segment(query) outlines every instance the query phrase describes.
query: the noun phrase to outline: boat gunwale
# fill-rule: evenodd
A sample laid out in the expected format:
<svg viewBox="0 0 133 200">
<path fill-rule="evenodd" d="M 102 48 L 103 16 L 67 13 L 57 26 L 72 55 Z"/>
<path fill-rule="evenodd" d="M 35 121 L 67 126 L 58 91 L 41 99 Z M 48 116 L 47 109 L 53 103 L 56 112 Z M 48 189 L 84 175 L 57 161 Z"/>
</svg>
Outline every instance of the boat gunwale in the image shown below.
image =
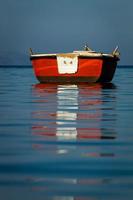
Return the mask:
<svg viewBox="0 0 133 200">
<path fill-rule="evenodd" d="M 90 54 L 90 55 L 77 54 L 71 53 L 67 53 L 63 54 L 34 54 L 30 55 L 30 58 L 31 60 L 43 58 L 50 58 L 54 59 L 52 58 L 57 58 L 57 56 L 59 56 L 63 55 L 65 57 L 66 54 L 66 57 L 71 54 L 72 55 L 74 55 L 78 57 L 79 58 L 87 59 L 85 58 L 92 59 L 96 59 L 94 58 L 103 59 L 112 59 L 119 60 L 119 57 L 116 56 L 111 54 L 97 53 L 94 55 Z"/>
</svg>

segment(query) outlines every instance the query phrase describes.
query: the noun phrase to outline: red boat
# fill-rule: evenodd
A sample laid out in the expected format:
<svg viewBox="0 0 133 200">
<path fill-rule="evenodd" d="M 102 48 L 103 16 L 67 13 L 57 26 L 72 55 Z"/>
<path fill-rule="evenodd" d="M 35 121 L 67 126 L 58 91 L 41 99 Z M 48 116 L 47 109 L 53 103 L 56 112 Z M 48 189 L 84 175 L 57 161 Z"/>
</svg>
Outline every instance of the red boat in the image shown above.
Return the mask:
<svg viewBox="0 0 133 200">
<path fill-rule="evenodd" d="M 41 83 L 53 83 L 57 82 L 64 83 L 84 83 L 105 82 L 110 82 L 112 79 L 114 75 L 117 64 L 117 61 L 119 61 L 119 56 L 118 47 L 116 47 L 114 51 L 110 54 L 101 53 L 93 51 L 86 46 L 85 45 L 85 49 L 82 51 L 75 51 L 71 53 L 67 53 L 47 54 L 34 54 L 30 48 L 30 60 L 31 60 L 34 71 L 37 78 Z"/>
</svg>

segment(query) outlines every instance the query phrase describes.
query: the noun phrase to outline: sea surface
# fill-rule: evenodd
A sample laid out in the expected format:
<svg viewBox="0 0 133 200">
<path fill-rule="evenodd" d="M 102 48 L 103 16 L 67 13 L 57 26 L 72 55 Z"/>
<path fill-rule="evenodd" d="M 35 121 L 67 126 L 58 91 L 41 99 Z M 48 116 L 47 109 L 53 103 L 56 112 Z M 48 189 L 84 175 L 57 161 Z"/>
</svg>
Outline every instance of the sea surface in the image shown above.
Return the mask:
<svg viewBox="0 0 133 200">
<path fill-rule="evenodd" d="M 109 84 L 82 84 L 78 85 L 74 84 L 39 84 L 35 77 L 31 67 L 21 66 L 1 66 L 0 69 L 0 199 L 3 200 L 120 200 L 133 200 L 133 67 L 125 66 L 117 68 L 113 81 Z"/>
</svg>

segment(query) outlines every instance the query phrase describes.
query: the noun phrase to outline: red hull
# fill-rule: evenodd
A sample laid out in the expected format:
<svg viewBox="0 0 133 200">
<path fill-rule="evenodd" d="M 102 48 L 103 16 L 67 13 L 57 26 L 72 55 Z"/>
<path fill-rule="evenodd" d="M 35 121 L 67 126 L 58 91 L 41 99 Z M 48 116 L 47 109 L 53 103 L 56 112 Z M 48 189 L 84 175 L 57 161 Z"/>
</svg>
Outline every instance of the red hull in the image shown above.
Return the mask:
<svg viewBox="0 0 133 200">
<path fill-rule="evenodd" d="M 85 82 L 83 83 L 92 82 L 110 82 L 113 78 L 117 63 L 118 59 L 117 57 L 105 56 L 93 57 L 82 56 L 78 56 L 78 64 L 77 71 L 74 73 L 65 73 L 63 74 L 59 73 L 57 58 L 57 56 L 53 55 L 47 56 L 43 56 L 43 54 L 38 56 L 34 56 L 34 53 L 31 57 L 31 60 L 35 75 L 37 78 L 41 83 L 46 83 L 50 82 L 52 83 L 57 82 L 72 83 L 76 83 Z"/>
</svg>

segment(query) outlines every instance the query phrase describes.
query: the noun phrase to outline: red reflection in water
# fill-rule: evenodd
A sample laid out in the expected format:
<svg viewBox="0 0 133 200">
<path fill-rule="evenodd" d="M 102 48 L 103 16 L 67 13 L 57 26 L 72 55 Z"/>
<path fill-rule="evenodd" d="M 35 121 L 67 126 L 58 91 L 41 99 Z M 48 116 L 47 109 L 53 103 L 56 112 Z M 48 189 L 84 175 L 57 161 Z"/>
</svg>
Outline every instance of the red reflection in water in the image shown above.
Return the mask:
<svg viewBox="0 0 133 200">
<path fill-rule="evenodd" d="M 83 85 L 85 84 L 77 85 L 70 85 L 42 84 L 36 84 L 33 88 L 33 94 L 36 100 L 34 100 L 37 104 L 36 110 L 32 114 L 32 118 L 35 119 L 32 128 L 33 135 L 38 135 L 51 138 L 56 140 L 57 139 L 67 140 L 92 139 L 114 139 L 116 134 L 104 134 L 101 128 L 101 122 L 103 117 L 101 108 L 103 103 L 102 98 L 102 88 L 106 86 L 99 84 Z M 78 124 L 81 124 L 82 127 L 79 127 Z M 110 83 L 108 87 L 111 87 Z M 53 110 L 51 109 L 53 105 Z"/>
<path fill-rule="evenodd" d="M 86 85 L 66 85 L 44 84 L 38 84 L 33 87 L 33 97 L 35 104 L 33 104 L 34 108 L 34 112 L 32 112 L 32 116 L 33 122 L 32 129 L 33 139 L 34 137 L 32 148 L 36 150 L 45 153 L 48 157 L 52 152 L 52 156 L 56 154 L 61 158 L 61 154 L 68 156 L 68 152 L 71 153 L 72 151 L 77 153 L 76 145 L 69 145 L 69 141 L 74 141 L 75 143 L 81 141 L 85 142 L 86 141 L 106 139 L 116 139 L 116 134 L 112 131 L 101 128 L 103 117 L 103 112 L 102 108 L 103 102 L 102 91 L 103 85 L 98 84 Z M 77 188 L 84 192 L 88 192 L 89 185 L 96 187 L 100 187 L 98 186 L 104 184 L 109 180 L 94 178 L 85 178 L 81 177 L 77 178 L 60 178 L 50 179 L 45 177 L 33 180 L 33 182 L 42 184 L 34 185 L 32 189 L 42 191 L 53 195 L 52 199 L 65 200 L 95 200 L 98 198 L 88 197 L 79 197 L 78 195 L 70 196 L 62 196 L 58 196 L 58 191 L 63 193 L 64 189 L 70 193 L 70 192 L 74 191 L 76 195 Z M 102 157 L 113 157 L 116 155 L 109 151 L 102 151 L 101 147 L 92 148 L 88 146 L 83 147 L 81 146 L 78 152 L 79 157 L 85 160 L 89 157 L 92 159 Z M 52 145 L 47 145 L 47 141 L 54 141 Z M 60 145 L 62 141 L 67 141 L 64 145 Z M 45 144 L 40 142 L 41 141 L 46 141 Z M 57 140 L 59 143 L 55 144 Z"/>
</svg>

